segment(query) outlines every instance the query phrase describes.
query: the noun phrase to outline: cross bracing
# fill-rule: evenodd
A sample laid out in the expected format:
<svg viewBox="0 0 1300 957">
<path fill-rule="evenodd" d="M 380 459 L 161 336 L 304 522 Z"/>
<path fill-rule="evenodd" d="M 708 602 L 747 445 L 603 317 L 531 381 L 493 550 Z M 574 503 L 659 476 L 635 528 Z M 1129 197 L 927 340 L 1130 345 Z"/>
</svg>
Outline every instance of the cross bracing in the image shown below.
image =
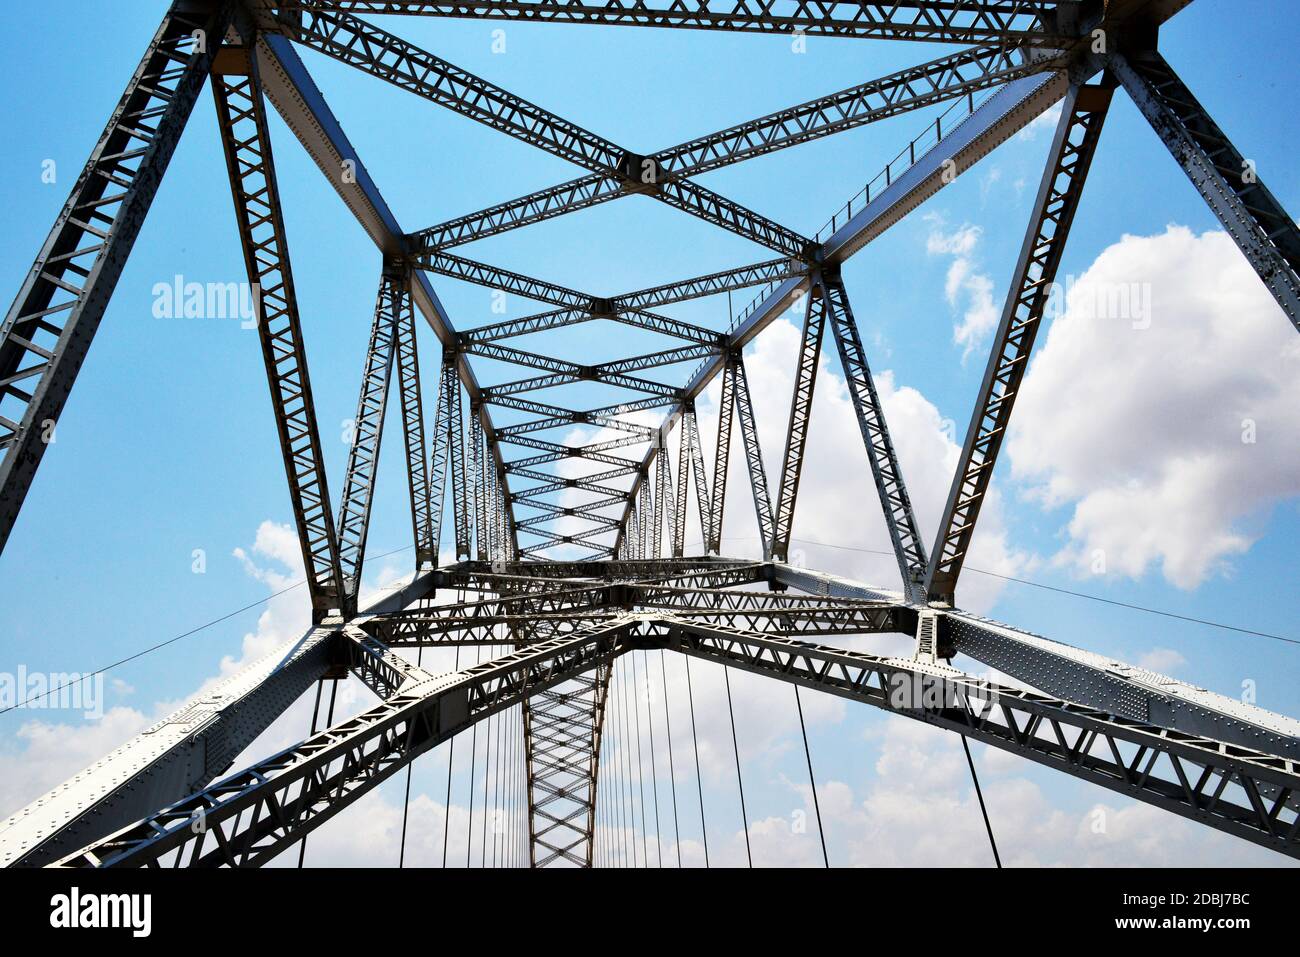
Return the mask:
<svg viewBox="0 0 1300 957">
<path fill-rule="evenodd" d="M 411 762 L 481 722 L 516 715 L 522 732 L 530 865 L 601 864 L 599 824 L 612 715 L 627 719 L 618 670 L 626 655 L 675 653 L 846 698 L 949 730 L 1291 856 L 1300 857 L 1300 722 L 961 611 L 959 580 L 1054 278 L 1113 96 L 1129 95 L 1294 324 L 1300 304 L 1300 232 L 1258 176 L 1241 179 L 1242 155 L 1157 49 L 1158 28 L 1191 0 L 898 0 L 894 2 L 482 0 L 471 5 L 381 0 L 173 0 L 4 321 L 0 365 L 0 544 L 5 545 L 44 452 L 40 429 L 57 419 L 202 85 L 211 82 L 244 265 L 263 295 L 258 334 L 315 624 L 307 636 L 85 771 L 74 783 L 0 825 L 0 860 L 7 864 L 246 866 L 267 862 Z M 934 547 L 926 551 L 840 267 L 932 195 L 1059 101 L 1064 106 Z M 403 16 L 835 36 L 848 43 L 925 41 L 950 45 L 924 62 L 652 152 L 638 153 L 402 38 Z M 414 108 L 452 111 L 576 166 L 578 178 L 414 231 L 403 230 L 298 55 L 301 47 L 409 93 Z M 299 315 L 267 116 L 274 109 L 326 174 L 349 161 L 357 175 L 327 178 L 382 254 L 347 466 L 330 492 L 311 393 L 308 319 Z M 755 255 L 735 267 L 633 290 L 577 289 L 460 252 L 467 243 L 632 195 L 651 199 L 752 242 Z M 897 583 L 867 586 L 788 564 L 822 355 L 838 358 L 856 415 L 870 474 L 900 572 Z M 892 117 L 959 103 L 966 111 L 918 150 L 915 142 L 820 232 L 810 236 L 699 184 L 702 174 Z M 416 568 L 414 581 L 361 608 L 358 597 L 372 506 L 381 444 L 400 421 Z M 248 768 L 231 772 L 232 759 L 313 682 L 357 675 L 380 703 Z M 804 316 L 782 449 L 761 449 L 743 349 L 797 301 Z M 721 556 L 732 433 L 738 430 L 762 547 L 760 559 Z M 435 291 L 446 280 L 472 283 L 539 303 L 532 315 L 459 330 Z M 546 345 L 558 329 L 612 321 L 658 339 L 599 362 L 572 361 Z M 731 325 L 690 323 L 669 314 L 676 305 L 748 289 L 759 294 Z M 489 659 L 439 675 L 411 662 L 408 648 L 489 648 Z M 916 638 L 912 658 L 887 658 L 837 647 L 837 636 L 890 634 Z M 708 465 L 694 402 L 720 376 L 721 414 Z M 956 666 L 969 657 L 1017 679 L 1015 687 L 978 681 Z M 417 313 L 432 337 L 420 364 Z M 513 371 L 482 385 L 484 364 Z M 703 554 L 687 554 L 696 528 Z M 581 386 L 581 406 L 561 397 Z"/>
</svg>

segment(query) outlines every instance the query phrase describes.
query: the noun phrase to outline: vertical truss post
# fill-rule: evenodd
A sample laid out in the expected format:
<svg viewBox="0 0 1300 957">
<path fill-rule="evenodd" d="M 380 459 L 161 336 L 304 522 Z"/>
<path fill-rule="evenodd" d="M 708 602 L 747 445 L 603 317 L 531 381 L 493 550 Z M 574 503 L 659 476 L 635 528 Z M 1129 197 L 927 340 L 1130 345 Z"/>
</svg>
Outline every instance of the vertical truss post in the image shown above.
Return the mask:
<svg viewBox="0 0 1300 957">
<path fill-rule="evenodd" d="M 738 354 L 733 351 L 728 354 L 723 368 L 714 463 L 714 473 L 706 529 L 706 551 L 714 556 L 720 554 L 722 525 L 724 511 L 735 400 L 735 367 L 739 360 Z"/>
<path fill-rule="evenodd" d="M 838 276 L 823 276 L 820 287 L 852 399 L 906 593 L 911 600 L 923 600 L 923 580 L 927 563 L 912 507 L 854 317 L 842 282 Z"/>
<path fill-rule="evenodd" d="M 667 438 L 665 438 L 665 445 L 661 458 L 664 473 L 661 492 L 665 506 L 665 525 L 664 532 L 669 542 L 670 551 L 674 532 L 678 525 L 676 500 L 673 476 L 673 465 L 667 450 Z"/>
<path fill-rule="evenodd" d="M 201 5 L 177 2 L 166 13 L 53 225 L 0 328 L 0 552 L 5 545 L 65 403 L 127 259 L 211 67 L 230 20 L 230 7 L 224 3 Z"/>
<path fill-rule="evenodd" d="M 451 482 L 455 530 L 457 561 L 470 559 L 471 517 L 468 510 L 473 506 L 469 499 L 468 478 L 466 471 L 464 440 L 464 420 L 461 398 L 461 386 L 457 370 L 456 353 L 448 349 L 444 354 L 442 373 L 443 401 L 445 409 L 445 446 L 448 451 L 447 476 Z"/>
<path fill-rule="evenodd" d="M 673 558 L 683 557 L 689 480 L 691 466 L 690 451 L 691 436 L 687 420 L 688 415 L 693 419 L 693 405 L 689 405 L 683 410 L 679 443 L 678 470 L 674 494 L 671 553 Z"/>
<path fill-rule="evenodd" d="M 1011 415 L 1053 285 L 1112 96 L 1110 86 L 1075 86 L 1067 94 L 1029 225 L 939 527 L 924 586 L 928 600 L 952 605 L 959 575 L 990 483 Z"/>
<path fill-rule="evenodd" d="M 499 499 L 497 491 L 495 470 L 491 468 L 489 464 L 485 469 L 485 473 L 489 506 L 489 512 L 486 524 L 488 561 L 497 561 L 499 557 L 500 540 L 499 535 Z M 490 462 L 491 454 L 490 449 L 488 453 Z"/>
<path fill-rule="evenodd" d="M 518 545 L 517 538 L 510 523 L 510 513 L 507 508 L 507 500 L 505 488 L 505 473 L 502 467 L 496 473 L 496 478 L 499 498 L 501 547 L 504 560 L 509 561 L 518 561 Z"/>
<path fill-rule="evenodd" d="M 663 486 L 662 478 L 663 474 L 662 464 L 665 452 L 661 447 L 659 454 L 655 458 L 653 463 L 654 473 L 654 481 L 653 504 L 651 516 L 647 558 L 658 560 L 662 555 L 663 521 L 664 517 Z"/>
<path fill-rule="evenodd" d="M 824 298 L 817 293 L 822 274 L 814 273 L 810 284 L 792 395 L 791 408 L 772 536 L 765 544 L 765 556 L 779 562 L 787 561 L 793 518 L 803 463 L 825 320 L 826 306 Z"/>
<path fill-rule="evenodd" d="M 435 522 L 429 459 L 426 444 L 415 322 L 409 287 L 409 274 L 403 277 L 401 307 L 396 314 L 396 347 L 399 388 L 417 568 L 437 565 L 439 522 Z M 441 388 L 435 390 L 434 468 L 438 457 L 439 443 L 437 402 L 441 394 Z M 441 500 L 441 482 L 437 485 L 439 509 Z"/>
<path fill-rule="evenodd" d="M 684 431 L 689 432 L 689 453 L 694 480 L 701 527 L 701 534 L 707 551 L 709 537 L 711 502 L 707 474 L 706 474 L 697 417 L 692 403 L 684 415 L 683 422 Z"/>
<path fill-rule="evenodd" d="M 676 504 L 672 492 L 672 481 L 671 464 L 668 451 L 669 426 L 665 426 L 656 433 L 660 442 L 659 451 L 655 458 L 656 482 L 654 506 L 653 538 L 650 558 L 659 559 L 662 555 L 662 544 L 665 533 L 669 534 L 672 547 L 675 547 L 676 517 Z"/>
<path fill-rule="evenodd" d="M 480 416 L 481 412 L 481 403 L 475 402 L 471 404 L 470 419 L 470 440 L 472 452 L 472 473 L 475 522 L 475 554 L 478 561 L 487 561 L 487 514 L 488 508 L 486 478 L 486 456 L 485 439 Z"/>
<path fill-rule="evenodd" d="M 394 354 L 398 317 L 403 309 L 406 294 L 402 274 L 386 267 L 380 283 L 367 350 L 337 524 L 340 562 L 348 616 L 354 615 L 362 571 Z"/>
<path fill-rule="evenodd" d="M 449 423 L 448 375 L 454 376 L 454 362 L 449 363 L 445 353 L 440 369 L 437 393 L 438 398 L 433 427 L 433 445 L 429 460 L 429 526 L 431 549 L 431 562 L 436 567 L 438 563 L 446 487 L 451 455 L 451 427 Z"/>
<path fill-rule="evenodd" d="M 638 557 L 642 559 L 650 558 L 651 535 L 654 528 L 654 509 L 653 494 L 650 481 L 648 479 L 642 483 L 640 490 L 639 517 L 639 528 L 640 536 Z"/>
<path fill-rule="evenodd" d="M 492 465 L 491 448 L 486 448 L 486 459 L 484 465 L 485 494 L 488 502 L 488 512 L 485 522 L 487 561 L 500 561 L 500 522 L 501 506 L 496 472 Z"/>
<path fill-rule="evenodd" d="M 328 611 L 344 607 L 340 560 L 279 199 L 265 107 L 256 60 L 249 48 L 226 48 L 219 53 L 213 64 L 214 94 L 248 280 L 260 293 L 259 336 L 271 394 L 315 619 L 319 621 Z"/>
<path fill-rule="evenodd" d="M 503 480 L 503 472 L 494 469 L 493 476 L 497 496 L 498 548 L 502 561 L 511 561 L 515 559 L 514 548 L 515 542 L 509 522 L 509 514 L 506 507 L 506 496 Z"/>
<path fill-rule="evenodd" d="M 1300 328 L 1300 231 L 1291 217 L 1259 178 L 1254 164 L 1245 159 L 1160 54 L 1154 50 L 1113 56 L 1109 67 L 1218 218 L 1294 325 Z"/>
<path fill-rule="evenodd" d="M 734 387 L 736 408 L 740 424 L 752 491 L 761 538 L 765 546 L 773 540 L 774 522 L 769 492 L 744 364 L 742 356 L 737 356 L 734 372 Z"/>
</svg>

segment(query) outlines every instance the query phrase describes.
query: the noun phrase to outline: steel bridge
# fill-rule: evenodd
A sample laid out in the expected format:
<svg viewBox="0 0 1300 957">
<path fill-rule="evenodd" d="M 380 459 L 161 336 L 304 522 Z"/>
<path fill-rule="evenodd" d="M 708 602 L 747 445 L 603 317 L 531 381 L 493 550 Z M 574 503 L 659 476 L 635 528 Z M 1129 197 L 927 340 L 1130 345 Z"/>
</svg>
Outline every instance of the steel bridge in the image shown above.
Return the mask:
<svg viewBox="0 0 1300 957">
<path fill-rule="evenodd" d="M 966 612 L 956 602 L 959 579 L 1112 98 L 1130 96 L 1293 323 L 1300 324 L 1300 232 L 1158 49 L 1159 28 L 1191 0 L 468 0 L 173 0 L 4 319 L 0 363 L 0 544 L 3 548 L 46 449 L 42 432 L 58 418 L 193 107 L 210 80 L 249 283 L 261 291 L 258 333 L 315 623 L 304 637 L 183 708 L 0 825 L 0 861 L 10 866 L 262 865 L 437 745 L 501 713 L 519 734 L 527 800 L 526 861 L 535 866 L 603 863 L 596 830 L 608 774 L 601 766 L 614 663 L 627 652 L 662 649 L 860 702 L 985 743 L 1290 856 L 1300 858 L 1300 722 Z M 1056 103 L 1063 106 L 935 541 L 922 540 L 841 272 L 841 264 Z M 462 69 L 365 19 L 372 14 L 749 32 L 951 44 L 945 56 L 652 153 L 638 154 Z M 412 232 L 401 227 L 298 56 L 302 46 L 575 164 L 577 178 Z M 351 446 L 337 507 L 325 471 L 267 121 L 274 108 L 383 255 Z M 758 244 L 766 257 L 754 264 L 616 296 L 569 288 L 460 256 L 457 246 L 631 195 L 649 197 Z M 889 587 L 868 586 L 790 564 L 790 547 L 820 354 L 828 333 L 845 375 L 900 575 Z M 817 235 L 803 235 L 699 184 L 705 172 L 937 103 L 949 109 Z M 412 580 L 362 607 L 359 596 L 378 456 L 395 369 L 417 570 Z M 779 475 L 765 475 L 742 350 L 799 298 L 806 302 Z M 363 680 L 379 703 L 233 774 L 233 760 L 295 700 L 349 673 Z M 663 350 L 589 366 L 511 345 L 509 339 L 600 319 L 651 331 L 666 340 Z M 453 277 L 546 304 L 544 313 L 459 331 L 434 291 L 438 277 Z M 761 559 L 726 558 L 721 547 L 733 418 L 738 421 L 763 546 Z M 663 315 L 673 303 L 755 288 L 755 301 L 723 332 Z M 412 663 L 402 650 L 467 645 L 507 647 L 507 653 L 440 675 Z M 721 414 L 711 470 L 706 468 L 694 401 L 721 376 Z M 835 646 L 836 637 L 890 632 L 915 638 L 911 657 L 883 657 Z M 572 382 L 608 387 L 610 404 L 581 409 L 540 401 L 535 393 Z M 524 377 L 484 387 L 475 375 L 475 356 L 520 366 Z M 422 377 L 416 353 L 417 315 L 441 349 L 441 365 Z M 982 661 L 1035 691 L 975 679 L 954 664 Z M 685 554 L 690 492 L 697 502 L 704 554 Z M 612 438 L 566 445 L 542 435 L 578 426 Z M 685 383 L 655 381 L 652 369 L 697 362 Z M 456 554 L 438 553 L 446 498 Z"/>
</svg>

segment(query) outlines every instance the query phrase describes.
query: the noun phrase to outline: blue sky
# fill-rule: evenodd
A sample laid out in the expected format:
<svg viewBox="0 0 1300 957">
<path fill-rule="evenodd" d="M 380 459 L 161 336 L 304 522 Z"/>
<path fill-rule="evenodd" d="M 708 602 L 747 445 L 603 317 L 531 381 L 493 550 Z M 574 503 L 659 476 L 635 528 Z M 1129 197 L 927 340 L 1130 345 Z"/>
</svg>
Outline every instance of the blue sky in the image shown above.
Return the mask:
<svg viewBox="0 0 1300 957">
<path fill-rule="evenodd" d="M 204 92 L 154 205 L 0 565 L 0 668 L 88 671 L 267 595 L 236 550 L 264 569 L 274 556 L 253 552 L 259 525 L 291 521 L 256 339 L 233 320 L 153 318 L 153 285 L 179 274 L 199 282 L 240 280 L 242 267 L 209 92 Z M 809 39 L 807 54 L 792 54 L 788 39 L 693 32 L 506 25 L 506 53 L 492 53 L 494 23 L 390 19 L 383 26 L 634 151 L 653 150 L 937 56 L 948 47 Z M 852 260 L 844 276 L 875 369 L 963 428 L 983 370 L 983 348 L 966 359 L 952 332 L 967 304 L 965 291 L 945 295 L 955 257 L 934 250 L 936 239 L 980 227 L 964 268 L 989 278 L 999 308 L 1018 252 L 1051 127 L 1013 140 Z M 0 279 L 16 289 L 157 20 L 160 4 L 54 4 L 40 35 L 5 34 L 0 72 L 13 142 L 0 155 L 0 174 L 9 185 L 7 227 L 0 239 Z M 1081 494 L 1044 504 L 1039 481 L 1005 457 L 998 470 L 1007 554 L 1023 557 L 1005 569 L 1041 583 L 1297 638 L 1292 548 L 1300 529 L 1295 480 L 1253 491 L 1252 505 L 1227 523 L 1248 543 L 1195 581 L 1170 581 L 1156 561 L 1133 572 L 1081 577 L 1061 556 Z M 304 60 L 403 227 L 412 230 L 579 175 L 564 162 L 304 50 Z M 353 415 L 379 264 L 378 253 L 277 117 L 272 132 L 319 418 L 336 498 L 346 457 L 342 424 Z M 1300 175 L 1289 152 L 1300 131 L 1290 100 L 1294 11 L 1271 0 L 1200 0 L 1166 27 L 1161 49 L 1288 209 L 1300 209 Z M 767 258 L 773 254 L 646 198 L 633 197 L 461 248 L 465 255 L 599 295 L 609 295 Z M 1297 646 L 1166 619 L 1014 584 L 993 592 L 984 612 L 1061 640 L 1133 662 L 1160 651 L 1173 674 L 1234 697 L 1252 679 L 1263 707 L 1300 715 Z M 1200 235 L 1218 225 L 1131 103 L 1120 93 L 1110 114 L 1060 273 L 1081 276 L 1125 236 L 1158 237 L 1173 223 Z M 705 175 L 700 182 L 808 235 L 930 121 L 930 114 L 909 115 Z M 112 673 L 131 687 L 109 703 L 152 715 L 156 702 L 187 696 L 260 627 L 255 610 Z M 829 773 L 865 794 L 897 747 L 878 716 L 828 715 L 813 735 Z M 403 547 L 410 535 L 396 429 L 386 443 L 370 540 L 372 555 Z M 763 739 L 752 759 L 760 769 L 750 817 L 784 815 L 791 798 L 780 777 L 802 780 L 789 739 Z M 552 341 L 564 356 L 590 362 L 663 346 L 624 327 L 590 324 Z M 494 314 L 489 290 L 435 277 L 433 285 L 459 328 L 543 310 L 513 297 L 505 317 Z M 1186 430 L 1186 413 L 1132 382 L 1133 432 Z M 800 525 L 809 564 L 842 569 L 846 554 L 807 543 L 879 548 L 883 543 Z M 1024 771 L 1060 805 L 1082 815 L 1103 793 Z M 1257 452 L 1272 473 L 1294 473 L 1295 446 L 1267 436 L 1292 434 L 1280 427 L 1262 436 Z M 670 314 L 719 329 L 728 322 L 725 296 L 676 307 Z M 0 753 L 22 756 L 32 713 L 0 715 Z M 727 523 L 737 537 L 753 525 L 746 500 L 733 494 Z M 480 380 L 490 383 L 528 374 L 482 362 Z M 374 572 L 405 573 L 410 553 L 399 553 Z M 42 162 L 57 162 L 58 182 L 42 184 Z M 194 549 L 207 553 L 206 574 L 191 572 Z M 431 335 L 423 335 L 424 368 L 435 367 Z M 585 401 L 578 389 L 556 391 L 557 400 Z M 1226 485 L 1215 496 L 1230 499 L 1244 490 Z M 769 472 L 781 451 L 768 445 Z M 934 744 L 934 767 L 949 752 Z"/>
</svg>

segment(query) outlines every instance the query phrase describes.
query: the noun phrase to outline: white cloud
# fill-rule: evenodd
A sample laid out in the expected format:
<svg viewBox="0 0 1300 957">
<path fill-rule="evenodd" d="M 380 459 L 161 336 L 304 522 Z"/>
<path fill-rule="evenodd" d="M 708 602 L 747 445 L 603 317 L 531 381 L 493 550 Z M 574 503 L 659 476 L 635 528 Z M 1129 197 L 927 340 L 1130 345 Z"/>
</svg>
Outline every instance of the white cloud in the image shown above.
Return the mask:
<svg viewBox="0 0 1300 957">
<path fill-rule="evenodd" d="M 859 794 L 843 782 L 831 780 L 818 786 L 818 795 L 833 866 L 903 866 L 991 867 L 993 860 L 979 805 L 957 736 L 906 718 L 889 718 L 871 736 L 880 749 L 875 776 Z M 1007 867 L 1084 866 L 1277 866 L 1286 862 L 1274 854 L 1147 805 L 1110 795 L 1082 810 L 1067 810 L 1024 773 L 1033 766 L 1015 756 L 974 744 L 973 751 L 1002 861 Z M 807 785 L 786 784 L 803 798 L 809 830 L 797 834 L 788 818 L 767 817 L 749 822 L 756 866 L 821 866 L 821 853 Z M 736 833 L 723 848 L 729 863 L 744 863 L 743 835 Z"/>
<path fill-rule="evenodd" d="M 1166 648 L 1155 648 L 1140 656 L 1137 660 L 1138 667 L 1162 674 L 1171 674 L 1188 663 L 1186 658 L 1177 650 Z"/>
<path fill-rule="evenodd" d="M 1059 101 L 1028 124 L 1015 136 L 1018 141 L 1030 141 L 1036 139 L 1043 133 L 1049 133 L 1054 130 L 1059 122 L 1064 102 Z"/>
<path fill-rule="evenodd" d="M 41 720 L 24 720 L 0 754 L 0 819 L 18 810 L 102 758 L 155 720 L 135 708 L 113 707 L 97 720 L 84 720 L 76 724 Z"/>
<path fill-rule="evenodd" d="M 926 244 L 927 254 L 952 256 L 945 280 L 945 295 L 950 306 L 961 311 L 961 316 L 954 327 L 953 342 L 963 348 L 963 362 L 985 342 L 998 323 L 1000 312 L 993 298 L 994 284 L 989 276 L 976 270 L 974 256 L 982 235 L 981 227 L 966 224 L 954 230 L 946 231 L 941 218 L 931 213 L 925 220 L 932 225 Z M 995 178 L 986 182 L 985 190 Z"/>
<path fill-rule="evenodd" d="M 1066 544 L 1055 560 L 1078 571 L 1139 577 L 1155 565 L 1172 584 L 1190 590 L 1211 576 L 1230 573 L 1231 559 L 1249 550 L 1272 506 L 1300 494 L 1294 451 L 1300 447 L 1300 339 L 1228 236 L 1218 230 L 1198 235 L 1173 225 L 1157 236 L 1126 236 L 1105 250 L 1070 290 L 1064 313 L 1052 323 L 1024 380 L 1008 445 L 1013 477 L 1031 486 L 1033 496 L 1049 507 L 1071 506 Z"/>
</svg>

